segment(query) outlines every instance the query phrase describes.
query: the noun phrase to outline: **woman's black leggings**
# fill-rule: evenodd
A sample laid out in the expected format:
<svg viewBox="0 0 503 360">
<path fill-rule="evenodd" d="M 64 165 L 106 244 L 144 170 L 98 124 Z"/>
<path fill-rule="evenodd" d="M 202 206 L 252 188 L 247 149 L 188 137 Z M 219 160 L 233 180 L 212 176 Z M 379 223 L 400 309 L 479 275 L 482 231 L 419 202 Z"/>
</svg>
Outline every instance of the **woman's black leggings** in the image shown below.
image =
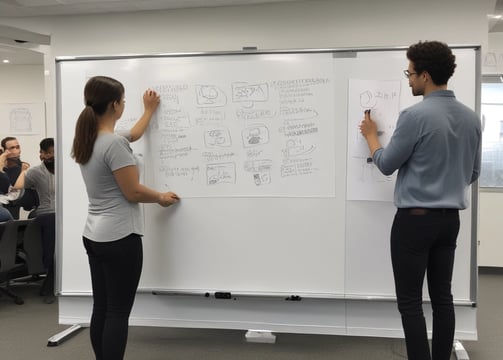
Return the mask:
<svg viewBox="0 0 503 360">
<path fill-rule="evenodd" d="M 90 327 L 90 334 L 92 346 L 97 360 L 121 360 L 124 356 L 128 333 L 128 320 L 134 301 L 141 273 L 143 258 L 141 236 L 134 233 L 120 240 L 109 242 L 96 242 L 83 237 L 84 245 L 88 255 L 91 273 L 93 296 L 94 301 Z"/>
</svg>

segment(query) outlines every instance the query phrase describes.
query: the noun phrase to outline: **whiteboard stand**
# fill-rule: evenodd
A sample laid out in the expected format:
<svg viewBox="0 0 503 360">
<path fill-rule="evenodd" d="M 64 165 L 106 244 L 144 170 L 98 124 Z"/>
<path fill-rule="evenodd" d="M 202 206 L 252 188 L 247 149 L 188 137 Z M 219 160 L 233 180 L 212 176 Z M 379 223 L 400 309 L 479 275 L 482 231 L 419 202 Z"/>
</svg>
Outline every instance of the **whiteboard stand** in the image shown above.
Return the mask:
<svg viewBox="0 0 503 360">
<path fill-rule="evenodd" d="M 59 345 L 66 340 L 74 335 L 79 331 L 84 328 L 84 324 L 75 324 L 73 325 L 67 329 L 55 335 L 48 339 L 47 347 L 54 347 Z"/>
<path fill-rule="evenodd" d="M 454 343 L 454 349 L 456 357 L 457 360 L 469 360 L 469 356 L 462 344 L 459 340 L 455 340 Z"/>
<path fill-rule="evenodd" d="M 276 339 L 276 337 L 271 331 L 265 330 L 255 330 L 249 329 L 251 330 L 248 330 L 245 336 L 247 342 L 262 343 L 275 343 Z"/>
</svg>

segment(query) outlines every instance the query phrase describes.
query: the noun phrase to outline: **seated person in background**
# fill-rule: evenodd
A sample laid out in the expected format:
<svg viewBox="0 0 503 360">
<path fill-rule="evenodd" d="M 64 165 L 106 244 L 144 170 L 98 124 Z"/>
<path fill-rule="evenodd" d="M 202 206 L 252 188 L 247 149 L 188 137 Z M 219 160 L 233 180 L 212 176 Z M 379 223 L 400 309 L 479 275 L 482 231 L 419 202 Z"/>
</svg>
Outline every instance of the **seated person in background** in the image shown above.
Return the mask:
<svg viewBox="0 0 503 360">
<path fill-rule="evenodd" d="M 0 166 L 0 196 L 7 194 L 11 185 L 10 186 L 10 181 L 7 175 L 3 172 L 3 165 L 5 161 L 7 154 L 0 150 L 0 163 L 2 166 Z M 0 222 L 4 222 L 12 219 L 12 215 L 8 210 L 3 207 L 2 201 L 0 201 Z"/>
<path fill-rule="evenodd" d="M 30 217 L 34 217 L 36 221 L 40 223 L 42 232 L 43 252 L 43 263 L 48 273 L 41 290 L 41 295 L 46 296 L 45 302 L 54 302 L 54 261 L 55 239 L 55 201 L 54 156 L 54 138 L 45 138 L 40 143 L 40 156 L 42 163 L 21 172 L 15 184 L 15 189 L 35 189 L 39 197 L 39 205 L 34 213 L 30 213 Z"/>
<path fill-rule="evenodd" d="M 40 143 L 40 158 L 43 162 L 26 170 L 24 170 L 20 173 L 14 186 L 15 189 L 35 189 L 39 198 L 39 205 L 35 211 L 29 217 L 36 217 L 43 214 L 55 212 L 54 162 L 54 138 L 45 138 Z"/>
<path fill-rule="evenodd" d="M 0 196 L 0 201 L 9 211 L 14 218 L 18 218 L 20 212 L 17 210 L 22 205 L 18 202 L 22 196 L 23 190 L 14 189 L 14 186 L 20 173 L 24 170 L 28 169 L 30 165 L 28 163 L 20 161 L 21 149 L 18 140 L 14 137 L 5 137 L 0 143 L 2 148 L 3 154 L 0 164 L 0 166 L 3 172 L 8 178 L 11 186 L 7 192 Z"/>
<path fill-rule="evenodd" d="M 3 170 L 4 165 L 6 162 L 7 154 L 8 156 L 8 151 L 4 152 L 4 151 L 0 149 L 0 194 L 4 194 L 8 193 L 9 188 L 11 184 L 10 185 L 10 180 L 6 173 Z"/>
<path fill-rule="evenodd" d="M 21 149 L 20 145 L 18 141 L 15 137 L 5 137 L 0 143 L 3 151 L 7 153 L 7 155 L 3 164 L 3 171 L 6 173 L 10 180 L 11 185 L 15 184 L 22 170 L 27 170 L 30 166 L 27 162 L 22 162 L 20 158 L 21 154 Z"/>
</svg>

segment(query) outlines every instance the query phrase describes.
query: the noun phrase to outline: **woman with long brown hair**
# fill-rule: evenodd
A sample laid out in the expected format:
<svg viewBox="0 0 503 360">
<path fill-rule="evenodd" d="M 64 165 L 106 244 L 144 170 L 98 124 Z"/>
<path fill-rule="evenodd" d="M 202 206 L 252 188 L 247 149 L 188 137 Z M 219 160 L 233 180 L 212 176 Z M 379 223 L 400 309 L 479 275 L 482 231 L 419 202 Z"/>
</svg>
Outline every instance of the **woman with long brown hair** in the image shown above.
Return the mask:
<svg viewBox="0 0 503 360">
<path fill-rule="evenodd" d="M 180 200 L 174 192 L 158 192 L 141 184 L 135 158 L 129 145 L 129 140 L 133 141 L 142 136 L 161 99 L 155 91 L 147 90 L 143 96 L 145 111 L 126 137 L 114 133 L 115 124 L 122 114 L 125 106 L 123 85 L 112 77 L 96 76 L 89 79 L 84 89 L 85 107 L 78 118 L 72 150 L 72 156 L 80 166 L 89 199 L 88 215 L 83 234 L 84 245 L 88 255 L 90 267 L 94 302 L 90 328 L 91 343 L 97 360 L 116 360 L 123 359 L 127 341 L 129 316 L 132 308 L 141 273 L 143 259 L 142 246 L 143 225 L 140 203 L 157 203 L 165 208 Z"/>
</svg>

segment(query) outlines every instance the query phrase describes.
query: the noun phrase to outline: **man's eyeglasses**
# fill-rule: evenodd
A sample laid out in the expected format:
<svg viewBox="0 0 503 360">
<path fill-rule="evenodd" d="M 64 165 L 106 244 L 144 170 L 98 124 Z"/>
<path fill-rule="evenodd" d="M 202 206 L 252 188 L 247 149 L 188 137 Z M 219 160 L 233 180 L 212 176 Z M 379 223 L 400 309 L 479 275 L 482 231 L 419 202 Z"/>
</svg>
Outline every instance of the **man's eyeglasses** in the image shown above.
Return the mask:
<svg viewBox="0 0 503 360">
<path fill-rule="evenodd" d="M 410 72 L 407 70 L 405 70 L 403 71 L 406 78 L 409 79 L 410 76 L 412 75 L 416 75 L 418 74 L 414 72 Z"/>
<path fill-rule="evenodd" d="M 19 149 L 20 149 L 20 145 L 13 145 L 15 146 L 11 146 L 6 149 L 10 151 L 12 150 Z"/>
</svg>

